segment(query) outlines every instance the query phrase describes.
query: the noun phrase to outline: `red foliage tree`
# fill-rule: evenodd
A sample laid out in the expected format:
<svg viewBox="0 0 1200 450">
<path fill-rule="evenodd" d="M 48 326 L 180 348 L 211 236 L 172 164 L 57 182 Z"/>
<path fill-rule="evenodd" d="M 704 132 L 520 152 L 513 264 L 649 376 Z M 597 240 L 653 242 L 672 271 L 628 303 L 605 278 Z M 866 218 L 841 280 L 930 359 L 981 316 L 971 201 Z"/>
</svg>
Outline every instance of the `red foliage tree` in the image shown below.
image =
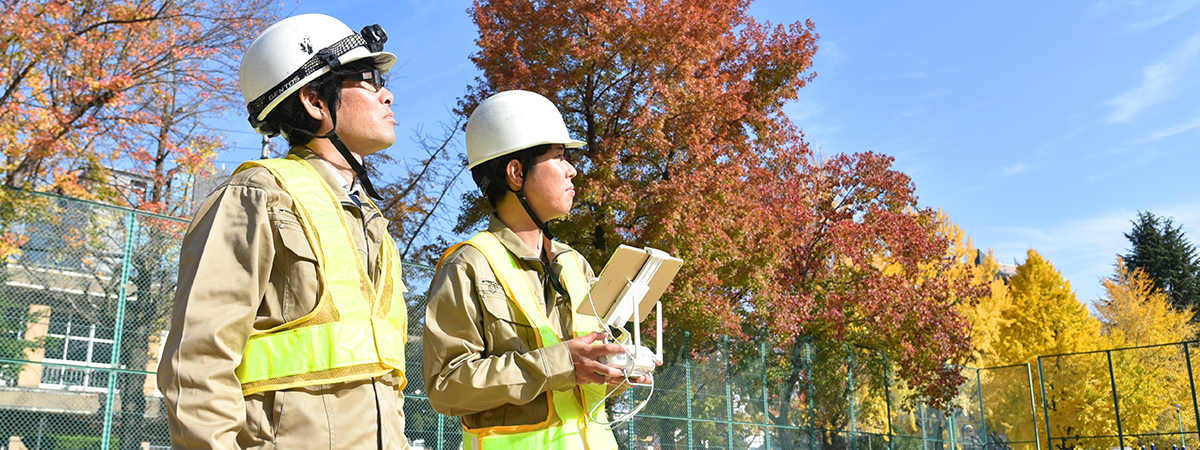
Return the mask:
<svg viewBox="0 0 1200 450">
<path fill-rule="evenodd" d="M 952 305 L 980 294 L 966 282 L 930 276 L 962 261 L 947 258 L 950 242 L 938 234 L 935 212 L 919 207 L 910 178 L 892 168 L 892 158 L 872 153 L 816 158 L 782 109 L 816 74 L 810 70 L 818 36 L 811 21 L 784 26 L 758 22 L 746 13 L 750 0 L 665 0 L 642 2 L 619 0 L 567 0 L 556 2 L 481 0 L 470 11 L 480 29 L 479 50 L 472 59 L 483 72 L 457 109 L 464 117 L 486 96 L 506 89 L 526 89 L 546 95 L 558 104 L 573 135 L 587 142 L 587 147 L 569 157 L 578 169 L 576 205 L 568 220 L 551 225 L 558 237 L 586 254 L 592 262 L 603 261 L 618 244 L 659 247 L 687 261 L 664 303 L 670 341 L 678 345 L 685 329 L 698 337 L 701 350 L 722 334 L 771 344 L 774 367 L 785 369 L 771 414 L 777 424 L 792 424 L 788 411 L 801 370 L 794 362 L 804 337 L 823 342 L 847 343 L 879 349 L 902 368 L 899 374 L 936 402 L 947 400 L 961 379 L 944 364 L 963 361 L 970 349 L 965 321 Z M 459 232 L 476 228 L 489 211 L 485 201 L 474 195 L 459 222 Z"/>
</svg>

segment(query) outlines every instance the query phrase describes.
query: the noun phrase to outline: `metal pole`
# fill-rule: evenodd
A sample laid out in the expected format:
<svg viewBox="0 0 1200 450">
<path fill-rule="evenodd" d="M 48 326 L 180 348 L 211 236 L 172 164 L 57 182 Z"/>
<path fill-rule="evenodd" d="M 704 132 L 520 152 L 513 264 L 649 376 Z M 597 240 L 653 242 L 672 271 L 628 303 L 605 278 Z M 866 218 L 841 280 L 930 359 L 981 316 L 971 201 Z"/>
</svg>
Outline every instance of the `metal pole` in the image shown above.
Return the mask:
<svg viewBox="0 0 1200 450">
<path fill-rule="evenodd" d="M 884 362 L 883 366 L 884 374 L 884 383 L 886 403 L 888 443 L 888 450 L 894 450 L 894 433 L 892 421 L 892 399 L 890 395 L 890 362 L 886 354 L 883 355 Z"/>
<path fill-rule="evenodd" d="M 1183 343 L 1185 359 L 1187 367 L 1193 403 L 1194 417 L 1197 423 L 1197 430 L 1200 431 L 1200 407 L 1198 407 L 1196 399 L 1196 390 L 1192 366 L 1190 359 L 1189 343 Z"/>
<path fill-rule="evenodd" d="M 1032 371 L 1029 363 L 1024 363 L 1027 370 L 1029 393 L 1030 391 L 1031 409 L 1031 416 L 1033 420 L 1033 427 L 1035 434 L 1035 441 L 1040 448 L 1040 439 L 1039 432 L 1036 421 L 1036 402 L 1033 389 Z M 1050 450 L 1049 445 L 1046 450 Z M 1039 363 L 1039 372 L 1040 370 L 1040 361 Z"/>
<path fill-rule="evenodd" d="M 687 431 L 687 441 L 689 449 L 693 448 L 693 398 L 691 357 L 685 358 L 685 370 L 687 393 L 686 393 Z M 685 355 L 690 355 L 690 332 L 685 330 Z"/>
<path fill-rule="evenodd" d="M 919 404 L 919 410 L 920 420 L 922 449 L 928 449 L 928 435 L 926 423 L 925 403 L 923 397 Z"/>
<path fill-rule="evenodd" d="M 768 394 L 766 353 L 767 355 L 767 342 L 764 336 L 760 350 L 760 359 L 762 370 L 762 386 L 764 423 L 765 427 L 764 440 L 766 450 L 771 450 L 771 431 L 769 407 Z"/>
<path fill-rule="evenodd" d="M 730 345 L 728 335 L 724 335 L 723 339 L 725 366 L 726 404 L 727 420 L 726 424 L 727 430 L 727 448 L 732 449 L 734 438 L 733 413 L 732 396 L 730 366 Z"/>
<path fill-rule="evenodd" d="M 950 445 L 951 450 L 959 450 L 957 441 L 954 417 L 953 411 L 953 406 L 948 406 L 947 409 L 946 416 L 948 420 Z"/>
<path fill-rule="evenodd" d="M 261 159 L 268 159 L 270 155 L 269 154 L 269 137 L 263 134 L 262 138 L 262 142 Z"/>
<path fill-rule="evenodd" d="M 35 450 L 41 450 L 42 439 L 45 431 L 46 419 L 46 414 L 44 413 L 40 416 L 38 432 L 35 446 Z"/>
<path fill-rule="evenodd" d="M 126 223 L 127 227 L 125 246 L 123 253 L 122 266 L 118 297 L 117 314 L 114 324 L 113 344 L 110 365 L 113 370 L 109 372 L 101 445 L 101 450 L 108 450 L 111 446 L 112 429 L 114 412 L 113 404 L 116 390 L 117 373 L 115 370 L 120 368 L 120 352 L 123 330 L 124 313 L 128 295 L 127 289 L 130 273 L 130 262 L 137 223 L 136 214 L 131 212 L 127 217 Z M 145 411 L 122 411 L 126 414 L 143 414 Z M 143 395 L 138 391 L 137 393 L 124 393 L 128 395 Z"/>
<path fill-rule="evenodd" d="M 638 417 L 632 417 L 628 422 L 627 436 L 628 438 L 628 449 L 635 449 L 635 436 L 636 432 L 635 423 Z M 627 404 L 631 405 L 633 404 L 632 389 L 627 389 L 624 394 Z"/>
<path fill-rule="evenodd" d="M 854 355 L 851 345 L 845 345 L 846 355 L 845 361 L 847 368 L 847 384 L 848 388 L 847 392 L 848 398 L 845 400 L 849 403 L 850 421 L 850 450 L 856 450 L 857 435 L 858 435 L 856 424 L 856 411 L 854 399 L 854 383 L 853 379 L 854 373 Z"/>
<path fill-rule="evenodd" d="M 1039 383 L 1041 388 L 1043 403 L 1043 409 L 1044 411 L 1043 416 L 1045 423 L 1047 435 L 1047 450 L 1053 450 L 1052 439 L 1052 435 L 1050 429 L 1050 422 L 1048 412 L 1048 404 L 1045 385 L 1044 369 L 1042 363 L 1042 357 L 1039 355 L 1037 359 L 1039 368 Z"/>
<path fill-rule="evenodd" d="M 1177 412 L 1177 417 L 1178 419 L 1181 437 L 1181 449 L 1186 449 L 1186 444 L 1184 436 L 1184 430 L 1182 422 L 1180 407 L 1182 406 L 1177 404 L 1174 405 Z"/>
<path fill-rule="evenodd" d="M 814 399 L 812 373 L 813 373 L 812 362 L 812 354 L 811 341 L 805 341 L 808 387 L 808 395 L 810 427 L 810 437 L 809 442 L 812 450 L 816 450 L 817 446 L 816 437 L 817 431 L 815 425 L 815 415 L 816 415 Z"/>
<path fill-rule="evenodd" d="M 1124 441 L 1118 397 L 1117 389 L 1115 383 L 1115 379 L 1110 349 L 1105 351 L 1107 357 L 1110 376 L 1110 381 L 1112 388 L 1112 392 L 1114 404 L 1114 410 L 1116 417 L 1118 435 L 1120 450 L 1125 450 Z"/>
<path fill-rule="evenodd" d="M 438 440 L 437 447 L 440 450 L 444 449 L 445 437 L 445 416 L 441 414 L 437 414 L 437 422 L 438 426 L 437 435 Z"/>
<path fill-rule="evenodd" d="M 983 446 L 984 450 L 988 449 L 987 448 L 988 437 L 986 423 L 986 411 L 984 403 L 984 398 L 981 374 L 982 369 L 975 369 L 976 371 L 980 403 L 980 418 L 979 422 L 982 428 L 982 439 L 978 440 Z"/>
</svg>

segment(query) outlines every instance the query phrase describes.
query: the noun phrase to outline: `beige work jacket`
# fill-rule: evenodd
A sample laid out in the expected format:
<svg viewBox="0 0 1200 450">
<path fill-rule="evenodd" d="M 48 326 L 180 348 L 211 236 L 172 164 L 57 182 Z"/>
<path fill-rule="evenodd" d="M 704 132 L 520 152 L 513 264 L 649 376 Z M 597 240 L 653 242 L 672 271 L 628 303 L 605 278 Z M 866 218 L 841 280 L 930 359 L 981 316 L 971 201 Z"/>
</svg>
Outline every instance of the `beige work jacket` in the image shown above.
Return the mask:
<svg viewBox="0 0 1200 450">
<path fill-rule="evenodd" d="M 292 199 L 268 171 L 258 166 L 235 174 L 207 199 L 192 222 L 182 244 L 179 277 L 170 332 L 164 346 L 157 380 L 166 404 L 173 447 L 192 449 L 405 449 L 402 381 L 393 374 L 354 382 L 320 385 L 244 396 L 234 370 L 239 364 L 250 335 L 300 318 L 315 309 L 319 287 L 315 256 L 292 209 Z M 358 250 L 376 284 L 382 279 L 376 264 L 388 221 L 367 202 L 358 208 L 344 191 L 339 178 L 311 150 L 298 146 L 290 151 L 308 161 L 338 196 Z"/>
<path fill-rule="evenodd" d="M 548 413 L 547 391 L 573 389 L 575 385 L 574 366 L 565 342 L 537 349 L 537 331 L 507 297 L 483 254 L 474 247 L 463 245 L 444 260 L 431 285 L 423 341 L 423 377 L 432 408 L 443 414 L 462 417 L 464 425 L 470 428 L 535 424 L 546 420 Z M 547 306 L 548 318 L 564 341 L 573 338 L 569 298 L 558 294 L 549 282 L 545 263 L 506 226 L 493 216 L 488 228 L 516 258 L 531 286 L 542 286 L 537 301 Z M 567 250 L 566 246 L 555 244 L 552 255 Z M 590 278 L 594 273 L 588 264 L 585 275 Z M 554 273 L 562 273 L 556 266 Z"/>
</svg>

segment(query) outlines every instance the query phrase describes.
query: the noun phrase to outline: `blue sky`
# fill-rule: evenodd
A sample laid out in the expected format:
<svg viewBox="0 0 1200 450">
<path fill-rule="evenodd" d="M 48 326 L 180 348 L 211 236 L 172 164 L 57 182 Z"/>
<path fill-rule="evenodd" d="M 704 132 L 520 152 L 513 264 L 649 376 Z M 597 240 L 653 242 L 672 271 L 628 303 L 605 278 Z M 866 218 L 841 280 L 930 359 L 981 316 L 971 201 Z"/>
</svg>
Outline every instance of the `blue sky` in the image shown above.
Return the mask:
<svg viewBox="0 0 1200 450">
<path fill-rule="evenodd" d="M 896 157 L 896 167 L 913 177 L 922 205 L 944 210 L 983 249 L 991 248 L 1002 263 L 1021 263 L 1030 247 L 1037 250 L 1065 274 L 1081 301 L 1092 302 L 1103 294 L 1099 279 L 1111 274 L 1116 255 L 1129 249 L 1124 236 L 1138 210 L 1175 218 L 1192 243 L 1200 242 L 1200 147 L 1200 0 L 1156 1 L 859 2 L 759 0 L 750 9 L 758 20 L 784 24 L 812 18 L 821 37 L 814 67 L 817 77 L 786 110 L 813 148 L 826 153 L 876 151 Z M 477 33 L 466 12 L 470 1 L 351 1 L 289 1 L 282 6 L 290 14 L 320 12 L 338 17 L 354 29 L 379 22 L 389 33 L 388 49 L 400 58 L 388 85 L 396 95 L 397 155 L 417 151 L 410 139 L 416 129 L 435 134 L 452 118 L 449 110 L 478 72 L 468 59 Z M 231 165 L 257 156 L 258 141 L 239 116 L 224 127 L 236 146 L 217 158 Z"/>
</svg>

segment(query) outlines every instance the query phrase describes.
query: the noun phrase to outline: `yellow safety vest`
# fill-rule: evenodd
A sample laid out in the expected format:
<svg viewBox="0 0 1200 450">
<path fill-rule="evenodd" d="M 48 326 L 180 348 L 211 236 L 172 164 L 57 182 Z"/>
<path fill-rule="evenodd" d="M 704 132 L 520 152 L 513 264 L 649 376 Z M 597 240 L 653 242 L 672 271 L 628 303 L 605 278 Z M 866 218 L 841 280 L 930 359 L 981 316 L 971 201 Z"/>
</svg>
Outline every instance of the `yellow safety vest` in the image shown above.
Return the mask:
<svg viewBox="0 0 1200 450">
<path fill-rule="evenodd" d="M 392 239 L 385 233 L 376 270 L 382 271 L 379 285 L 373 284 L 361 259 L 337 197 L 308 162 L 291 154 L 287 158 L 245 162 L 237 172 L 256 166 L 266 168 L 292 197 L 295 212 L 317 259 L 317 273 L 322 287 L 317 304 L 312 312 L 294 321 L 252 334 L 235 373 L 241 383 L 244 395 L 311 385 L 335 383 L 372 378 L 395 371 L 405 386 L 405 344 L 407 340 L 407 313 L 403 295 L 401 268 Z"/>
<path fill-rule="evenodd" d="M 464 426 L 463 440 L 465 449 L 521 449 L 606 450 L 618 448 L 614 435 L 606 426 L 608 422 L 603 406 L 598 407 L 596 417 L 587 416 L 593 407 L 604 401 L 607 385 L 589 384 L 569 390 L 547 392 L 549 412 L 545 420 L 536 424 L 513 426 L 501 426 L 472 429 Z M 537 330 L 537 349 L 560 343 L 563 339 L 549 322 L 543 305 L 538 302 L 535 287 L 530 286 L 515 258 L 494 235 L 488 232 L 480 232 L 467 241 L 454 246 L 443 255 L 442 261 L 462 245 L 469 245 L 478 249 L 485 257 L 509 299 Z M 562 278 L 572 303 L 574 334 L 566 340 L 603 330 L 597 321 L 579 317 L 574 312 L 587 293 L 589 287 L 583 269 L 582 256 L 572 250 L 561 255 L 571 259 L 562 264 Z M 556 415 L 561 424 L 552 426 Z"/>
</svg>

